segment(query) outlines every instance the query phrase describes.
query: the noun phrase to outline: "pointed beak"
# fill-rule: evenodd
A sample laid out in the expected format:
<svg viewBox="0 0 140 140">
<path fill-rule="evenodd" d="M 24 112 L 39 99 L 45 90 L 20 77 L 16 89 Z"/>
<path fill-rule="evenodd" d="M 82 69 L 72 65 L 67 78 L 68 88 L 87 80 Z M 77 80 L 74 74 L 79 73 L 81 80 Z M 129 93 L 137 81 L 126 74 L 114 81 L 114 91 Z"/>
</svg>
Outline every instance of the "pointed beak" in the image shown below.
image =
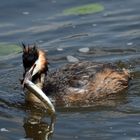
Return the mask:
<svg viewBox="0 0 140 140">
<path fill-rule="evenodd" d="M 26 73 L 22 83 L 22 87 L 24 88 L 25 86 L 25 82 L 28 80 L 30 80 L 31 82 L 32 78 L 32 77 L 34 73 L 33 73 L 36 66 L 36 64 L 34 64 L 27 73 Z"/>
</svg>

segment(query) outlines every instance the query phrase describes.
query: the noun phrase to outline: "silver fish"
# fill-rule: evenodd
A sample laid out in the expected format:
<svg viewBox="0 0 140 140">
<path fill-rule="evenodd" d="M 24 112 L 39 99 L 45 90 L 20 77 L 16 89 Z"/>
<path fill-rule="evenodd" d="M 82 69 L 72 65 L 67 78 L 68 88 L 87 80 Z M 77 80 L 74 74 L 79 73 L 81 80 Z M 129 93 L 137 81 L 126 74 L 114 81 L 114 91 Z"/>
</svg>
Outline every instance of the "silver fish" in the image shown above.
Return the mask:
<svg viewBox="0 0 140 140">
<path fill-rule="evenodd" d="M 43 91 L 32 82 L 29 80 L 23 81 L 26 83 L 24 83 L 27 89 L 37 96 L 45 105 L 52 114 L 55 114 L 55 109 L 49 98 L 47 97 Z"/>
</svg>

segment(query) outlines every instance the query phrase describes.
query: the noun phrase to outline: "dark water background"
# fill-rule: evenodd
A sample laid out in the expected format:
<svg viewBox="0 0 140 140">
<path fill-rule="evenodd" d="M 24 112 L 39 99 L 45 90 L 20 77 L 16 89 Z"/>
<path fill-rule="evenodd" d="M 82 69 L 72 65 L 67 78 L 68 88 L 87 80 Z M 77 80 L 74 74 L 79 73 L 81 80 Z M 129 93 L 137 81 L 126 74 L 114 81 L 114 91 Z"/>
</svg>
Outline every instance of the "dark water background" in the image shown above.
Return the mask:
<svg viewBox="0 0 140 140">
<path fill-rule="evenodd" d="M 140 1 L 138 0 L 67 0 L 19 0 L 12 1 L 6 0 L 0 0 L 0 42 L 4 42 L 19 45 L 23 41 L 27 43 L 31 43 L 36 42 L 42 48 L 48 51 L 48 58 L 52 68 L 56 68 L 61 65 L 68 63 L 67 56 L 72 56 L 80 60 L 99 61 L 104 62 L 119 63 L 124 66 L 131 68 L 135 78 L 131 81 L 130 86 L 126 94 L 114 98 L 95 105 L 92 107 L 72 109 L 73 108 L 57 108 L 57 120 L 55 126 L 55 130 L 52 139 L 55 140 L 71 140 L 76 139 L 83 140 L 87 139 L 92 140 L 140 140 Z M 18 80 L 22 75 L 22 69 L 21 53 L 0 60 L 0 140 L 24 140 L 34 138 L 34 140 L 41 140 L 45 139 L 44 136 L 47 132 L 47 122 L 49 121 L 49 117 L 45 116 L 42 121 L 31 121 L 32 123 L 28 123 L 31 119 L 35 119 L 39 120 L 40 112 L 27 109 L 24 103 L 24 95 Z M 75 16 L 63 16 L 63 10 L 74 6 L 78 6 L 95 2 L 102 4 L 106 9 L 102 12 L 94 14 Z M 91 50 L 87 53 L 83 53 L 78 50 L 81 48 L 88 48 Z"/>
</svg>

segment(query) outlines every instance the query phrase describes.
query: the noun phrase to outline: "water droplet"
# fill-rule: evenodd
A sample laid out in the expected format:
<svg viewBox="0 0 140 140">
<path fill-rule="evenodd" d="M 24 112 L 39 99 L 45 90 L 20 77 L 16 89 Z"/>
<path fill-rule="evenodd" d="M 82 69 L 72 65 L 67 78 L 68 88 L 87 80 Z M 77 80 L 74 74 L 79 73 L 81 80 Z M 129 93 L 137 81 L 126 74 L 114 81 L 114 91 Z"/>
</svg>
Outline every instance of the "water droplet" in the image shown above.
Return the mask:
<svg viewBox="0 0 140 140">
<path fill-rule="evenodd" d="M 128 42 L 127 45 L 129 46 L 133 45 L 133 42 Z"/>
<path fill-rule="evenodd" d="M 24 15 L 29 15 L 29 12 L 25 11 L 21 13 Z"/>
<path fill-rule="evenodd" d="M 85 53 L 89 52 L 89 48 L 81 48 L 80 47 L 79 52 Z"/>
<path fill-rule="evenodd" d="M 68 55 L 67 58 L 68 62 L 78 62 L 79 60 L 77 58 L 70 55 Z"/>
<path fill-rule="evenodd" d="M 57 51 L 63 51 L 63 48 L 57 48 Z"/>
<path fill-rule="evenodd" d="M 1 128 L 0 131 L 3 132 L 9 132 L 9 130 L 5 128 Z"/>
</svg>

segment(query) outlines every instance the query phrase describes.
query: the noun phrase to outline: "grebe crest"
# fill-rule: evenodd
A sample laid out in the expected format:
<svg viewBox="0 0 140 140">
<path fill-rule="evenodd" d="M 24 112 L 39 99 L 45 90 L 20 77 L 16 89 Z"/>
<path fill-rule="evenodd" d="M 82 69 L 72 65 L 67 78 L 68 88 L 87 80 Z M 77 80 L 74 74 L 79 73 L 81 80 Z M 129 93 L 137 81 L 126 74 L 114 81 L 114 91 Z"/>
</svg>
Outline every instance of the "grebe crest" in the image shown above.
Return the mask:
<svg viewBox="0 0 140 140">
<path fill-rule="evenodd" d="M 38 51 L 36 45 L 31 45 L 33 46 L 29 45 L 27 46 L 23 43 L 22 42 L 23 52 L 22 58 L 23 62 L 23 65 L 26 72 L 30 69 L 38 58 Z"/>
</svg>

